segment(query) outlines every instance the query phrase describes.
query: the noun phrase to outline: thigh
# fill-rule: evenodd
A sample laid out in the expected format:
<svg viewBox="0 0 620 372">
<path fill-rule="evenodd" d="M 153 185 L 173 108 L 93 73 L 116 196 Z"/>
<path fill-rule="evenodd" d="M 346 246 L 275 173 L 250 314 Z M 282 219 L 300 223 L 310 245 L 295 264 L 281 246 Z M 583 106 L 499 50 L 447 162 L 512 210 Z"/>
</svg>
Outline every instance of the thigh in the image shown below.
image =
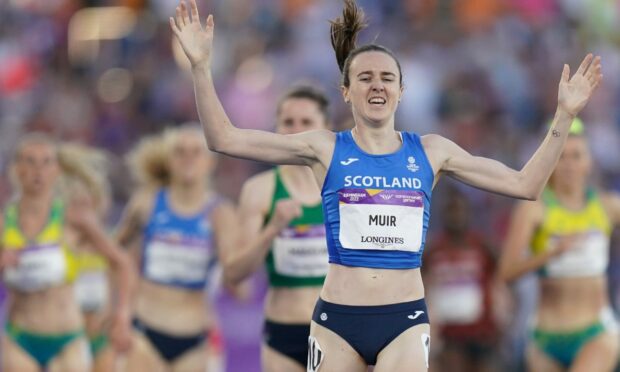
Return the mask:
<svg viewBox="0 0 620 372">
<path fill-rule="evenodd" d="M 93 368 L 93 372 L 116 372 L 116 365 L 118 356 L 111 345 L 107 345 L 94 356 Z"/>
<path fill-rule="evenodd" d="M 306 372 L 306 365 L 302 366 L 296 361 L 262 343 L 261 350 L 261 356 L 262 372 Z"/>
<path fill-rule="evenodd" d="M 59 355 L 52 360 L 49 366 L 49 372 L 82 372 L 91 370 L 92 366 L 92 358 L 90 354 L 89 344 L 85 336 L 76 339 L 65 346 Z"/>
<path fill-rule="evenodd" d="M 571 372 L 580 372 L 599 371 L 604 372 L 609 371 L 613 371 L 616 365 L 618 360 L 619 342 L 617 333 L 605 332 L 584 345 L 579 352 L 570 369 Z"/>
<path fill-rule="evenodd" d="M 397 337 L 380 352 L 377 359 L 377 364 L 375 367 L 375 372 L 422 372 L 428 370 L 428 360 L 430 349 L 430 328 L 429 324 L 420 324 L 406 330 Z"/>
<path fill-rule="evenodd" d="M 367 368 L 366 364 L 359 354 L 342 338 L 332 331 L 313 322 L 311 324 L 309 348 L 309 365 L 308 371 L 315 372 L 339 372 L 343 371 L 352 372 L 365 372 Z"/>
<path fill-rule="evenodd" d="M 527 367 L 528 371 L 533 372 L 562 372 L 563 370 L 562 366 L 542 350 L 537 347 L 533 342 L 530 342 L 527 348 L 526 355 L 526 359 Z"/>
<path fill-rule="evenodd" d="M 207 352 L 205 343 L 201 343 L 195 347 L 179 356 L 172 364 L 171 369 L 172 372 L 191 372 L 198 371 L 202 372 L 206 371 L 207 367 Z"/>
<path fill-rule="evenodd" d="M 4 333 L 3 332 L 0 342 L 0 347 L 2 351 L 2 357 L 0 365 L 0 371 L 11 372 L 38 372 L 39 368 L 38 363 L 25 351 Z"/>
<path fill-rule="evenodd" d="M 133 339 L 132 346 L 126 355 L 124 362 L 124 371 L 129 372 L 161 372 L 165 371 L 166 365 L 152 345 L 151 345 L 149 340 L 140 331 L 133 331 Z"/>
</svg>

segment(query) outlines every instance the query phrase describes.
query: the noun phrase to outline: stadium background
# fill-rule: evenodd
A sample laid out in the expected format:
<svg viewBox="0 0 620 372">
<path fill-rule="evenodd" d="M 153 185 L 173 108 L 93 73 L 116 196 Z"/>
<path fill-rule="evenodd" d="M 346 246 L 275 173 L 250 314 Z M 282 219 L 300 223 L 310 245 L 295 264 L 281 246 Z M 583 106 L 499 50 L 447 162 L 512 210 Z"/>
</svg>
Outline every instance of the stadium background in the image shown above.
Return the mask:
<svg viewBox="0 0 620 372">
<path fill-rule="evenodd" d="M 371 21 L 371 27 L 362 34 L 362 41 L 376 41 L 394 50 L 402 63 L 406 92 L 396 118 L 398 129 L 444 134 L 474 154 L 492 157 L 519 168 L 536 147 L 556 104 L 557 88 L 563 62 L 575 66 L 588 51 L 602 56 L 604 83 L 583 113 L 597 166 L 593 183 L 620 191 L 620 2 L 606 0 L 359 0 Z M 114 205 L 109 224 L 113 227 L 132 189 L 122 157 L 143 136 L 169 126 L 197 119 L 191 80 L 184 58 L 173 45 L 167 20 L 177 4 L 172 0 L 6 0 L 0 2 L 0 167 L 4 172 L 17 138 L 24 133 L 43 130 L 65 140 L 78 141 L 107 149 L 111 156 Z M 341 99 L 338 87 L 339 74 L 329 41 L 327 20 L 340 14 L 340 0 L 200 0 L 201 14 L 214 13 L 216 24 L 214 74 L 220 98 L 236 126 L 272 130 L 275 100 L 292 83 L 309 80 L 324 88 L 332 100 L 332 119 L 337 130 L 350 124 L 350 112 Z M 217 306 L 227 314 L 221 317 L 229 359 L 229 371 L 255 371 L 257 363 L 264 279 L 259 273 L 252 283 L 254 290 L 242 304 L 220 292 Z M 435 192 L 431 228 L 441 227 L 440 202 L 449 188 L 458 187 L 472 201 L 472 227 L 484 233 L 498 253 L 513 201 L 445 181 Z M 528 315 L 535 301 L 533 278 L 525 278 L 514 287 L 518 306 L 510 311 L 501 354 L 504 362 L 516 369 Z M 266 166 L 222 157 L 215 182 L 220 192 L 235 200 L 244 179 Z M 616 306 L 620 300 L 620 256 L 613 248 L 610 270 L 612 303 Z M 12 197 L 5 171 L 0 180 L 0 206 Z"/>
</svg>

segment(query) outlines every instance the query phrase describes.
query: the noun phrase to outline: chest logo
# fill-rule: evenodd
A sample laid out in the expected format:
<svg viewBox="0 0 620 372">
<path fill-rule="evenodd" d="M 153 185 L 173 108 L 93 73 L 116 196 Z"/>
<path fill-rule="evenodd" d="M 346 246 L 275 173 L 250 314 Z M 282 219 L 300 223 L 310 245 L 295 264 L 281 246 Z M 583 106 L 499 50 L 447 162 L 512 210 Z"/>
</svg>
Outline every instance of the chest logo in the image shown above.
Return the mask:
<svg viewBox="0 0 620 372">
<path fill-rule="evenodd" d="M 349 158 L 346 160 L 340 161 L 340 162 L 342 165 L 347 166 L 355 162 L 360 160 L 357 158 Z"/>
<path fill-rule="evenodd" d="M 412 172 L 416 172 L 419 170 L 419 166 L 416 163 L 415 157 L 411 156 L 409 157 L 408 158 L 408 162 L 407 169 Z"/>
</svg>

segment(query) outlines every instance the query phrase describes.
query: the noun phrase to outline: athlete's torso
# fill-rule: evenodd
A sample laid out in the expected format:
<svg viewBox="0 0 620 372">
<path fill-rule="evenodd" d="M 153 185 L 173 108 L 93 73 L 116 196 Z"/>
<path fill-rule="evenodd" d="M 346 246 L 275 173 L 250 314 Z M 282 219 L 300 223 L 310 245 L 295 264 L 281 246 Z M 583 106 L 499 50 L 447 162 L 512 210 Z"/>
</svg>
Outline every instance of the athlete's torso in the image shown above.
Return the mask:
<svg viewBox="0 0 620 372">
<path fill-rule="evenodd" d="M 324 182 L 322 193 L 330 263 L 354 267 L 363 267 L 383 269 L 414 269 L 420 267 L 430 212 L 430 204 L 434 175 L 418 136 L 410 133 L 402 133 L 402 147 L 394 153 L 382 155 L 368 154 L 357 146 L 350 131 L 338 133 L 331 164 Z"/>
<path fill-rule="evenodd" d="M 219 202 L 219 197 L 212 196 L 198 214 L 191 216 L 179 216 L 171 207 L 167 190 L 160 190 L 155 196 L 152 210 L 144 231 L 141 258 L 141 275 L 136 302 L 136 316 L 147 325 L 164 332 L 179 335 L 193 335 L 209 326 L 205 301 L 205 290 L 216 262 L 216 251 L 214 243 L 214 234 L 211 221 L 212 213 Z"/>
<path fill-rule="evenodd" d="M 17 266 L 6 268 L 4 272 L 4 281 L 10 293 L 9 318 L 14 324 L 32 331 L 51 333 L 73 330 L 81 326 L 79 307 L 75 301 L 73 283 L 77 275 L 77 266 L 73 251 L 67 246 L 66 229 L 64 218 L 64 204 L 56 199 L 51 206 L 48 219 L 41 231 L 32 238 L 27 238 L 20 228 L 20 218 L 17 204 L 9 205 L 5 212 L 4 227 L 2 235 L 2 247 L 18 256 Z"/>
<path fill-rule="evenodd" d="M 425 296 L 419 266 L 429 214 L 431 192 L 433 185 L 434 175 L 419 138 L 413 134 L 401 134 L 401 148 L 392 153 L 381 155 L 368 154 L 358 147 L 349 131 L 337 134 L 332 159 L 325 178 L 322 192 L 330 266 L 320 297 L 329 302 L 351 305 L 380 305 L 417 300 Z M 340 245 L 340 214 L 341 196 L 346 214 L 361 210 L 356 219 L 350 221 L 344 232 L 353 232 L 345 237 L 345 246 Z M 379 216 L 389 215 L 389 210 L 396 211 L 395 217 L 406 219 L 397 221 L 396 225 L 411 226 L 402 230 L 391 225 L 391 219 Z M 366 248 L 370 245 L 377 249 L 349 249 L 346 244 L 357 238 Z M 388 209 L 388 213 L 373 213 L 373 202 L 377 202 L 379 209 Z M 369 222 L 373 228 L 371 234 L 361 234 L 367 230 Z M 394 248 L 405 245 L 407 250 L 403 251 Z M 408 244 L 400 244 L 400 239 L 407 240 Z M 399 236 L 402 231 L 406 236 Z"/>
<path fill-rule="evenodd" d="M 328 270 L 328 259 L 322 208 L 321 202 L 314 205 L 302 205 L 302 212 L 301 216 L 293 220 L 275 239 L 266 259 L 266 267 L 270 286 L 265 305 L 265 316 L 273 321 L 288 323 L 300 323 L 309 322 L 316 301 Z M 277 201 L 292 198 L 282 178 L 283 176 L 278 167 L 274 171 L 275 185 L 270 210 L 266 218 L 265 225 L 272 218 Z"/>
<path fill-rule="evenodd" d="M 608 302 L 606 272 L 609 258 L 609 237 L 611 230 L 611 224 L 599 197 L 595 191 L 587 190 L 585 207 L 578 211 L 569 210 L 561 205 L 551 190 L 547 189 L 542 198 L 545 209 L 544 220 L 534 234 L 531 246 L 534 254 L 553 247 L 561 237 L 573 235 L 573 245 L 567 251 L 552 259 L 539 271 L 541 292 L 537 317 L 537 323 L 539 327 L 553 330 L 572 329 L 582 326 L 588 326 L 599 318 L 601 310 L 608 306 Z"/>
</svg>

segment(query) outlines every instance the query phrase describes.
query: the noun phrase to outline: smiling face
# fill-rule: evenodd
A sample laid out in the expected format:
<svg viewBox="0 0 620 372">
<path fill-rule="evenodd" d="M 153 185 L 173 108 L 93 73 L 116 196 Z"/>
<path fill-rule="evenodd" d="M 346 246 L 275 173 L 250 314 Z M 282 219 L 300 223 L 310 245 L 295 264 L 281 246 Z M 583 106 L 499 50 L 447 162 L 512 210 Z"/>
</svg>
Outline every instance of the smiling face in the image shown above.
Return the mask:
<svg viewBox="0 0 620 372">
<path fill-rule="evenodd" d="M 400 74 L 396 61 L 388 54 L 378 51 L 369 51 L 357 55 L 351 62 L 349 71 L 350 85 L 341 87 L 345 101 L 351 103 L 354 117 L 375 125 L 381 125 L 393 121 L 395 112 L 403 92 L 403 88 L 400 83 Z"/>
</svg>

